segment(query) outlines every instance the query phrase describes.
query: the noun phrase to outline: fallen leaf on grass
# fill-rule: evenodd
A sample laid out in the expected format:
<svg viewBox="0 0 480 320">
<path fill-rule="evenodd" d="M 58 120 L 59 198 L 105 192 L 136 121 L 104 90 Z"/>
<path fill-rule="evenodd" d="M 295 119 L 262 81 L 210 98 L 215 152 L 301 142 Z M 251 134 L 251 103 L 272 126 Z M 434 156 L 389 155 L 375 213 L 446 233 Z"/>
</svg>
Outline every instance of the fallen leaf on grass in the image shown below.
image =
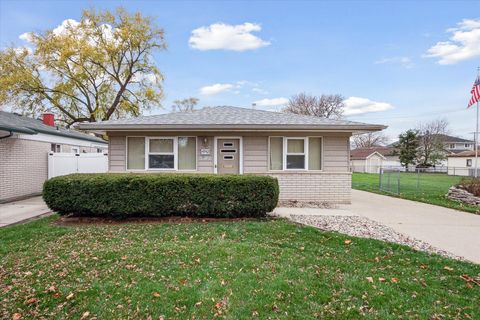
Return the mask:
<svg viewBox="0 0 480 320">
<path fill-rule="evenodd" d="M 54 287 L 53 285 L 49 287 L 46 291 L 48 293 L 57 291 L 56 290 L 55 285 Z"/>
<path fill-rule="evenodd" d="M 38 302 L 38 299 L 36 298 L 31 298 L 27 300 L 26 303 L 28 305 L 30 305 Z"/>
<path fill-rule="evenodd" d="M 398 279 L 394 277 L 392 279 L 391 277 L 391 282 L 394 283 L 398 283 Z"/>
<path fill-rule="evenodd" d="M 14 313 L 12 316 L 12 320 L 18 320 L 22 318 L 22 315 L 19 313 Z"/>
<path fill-rule="evenodd" d="M 385 278 L 381 277 L 380 277 L 377 279 L 381 282 L 385 282 Z"/>
<path fill-rule="evenodd" d="M 203 304 L 202 303 L 200 300 L 199 302 L 195 303 L 195 306 L 198 307 Z"/>
<path fill-rule="evenodd" d="M 352 243 L 352 240 L 348 240 L 350 239 L 346 240 L 345 239 L 344 244 L 348 245 Z"/>
<path fill-rule="evenodd" d="M 374 282 L 373 277 L 366 277 L 366 278 L 369 283 L 373 283 Z"/>
<path fill-rule="evenodd" d="M 155 292 L 151 295 L 153 295 L 153 297 L 158 298 L 162 295 L 159 294 L 161 293 Z"/>
<path fill-rule="evenodd" d="M 80 320 L 84 320 L 85 319 L 91 314 L 89 313 L 91 312 L 87 311 L 83 313 L 80 319 Z"/>
<path fill-rule="evenodd" d="M 454 269 L 450 267 L 446 266 L 444 266 L 444 270 L 451 271 L 455 270 Z"/>
<path fill-rule="evenodd" d="M 68 300 L 71 300 L 74 296 L 73 292 L 72 294 L 71 292 L 70 294 L 66 296 L 67 301 Z"/>
</svg>

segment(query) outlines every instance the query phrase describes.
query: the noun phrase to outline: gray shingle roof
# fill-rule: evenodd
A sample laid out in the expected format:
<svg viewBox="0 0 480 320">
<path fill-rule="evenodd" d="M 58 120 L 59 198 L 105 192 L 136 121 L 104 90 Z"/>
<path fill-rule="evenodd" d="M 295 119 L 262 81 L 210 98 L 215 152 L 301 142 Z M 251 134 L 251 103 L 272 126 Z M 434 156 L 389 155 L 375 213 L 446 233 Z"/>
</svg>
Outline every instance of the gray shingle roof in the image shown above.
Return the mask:
<svg viewBox="0 0 480 320">
<path fill-rule="evenodd" d="M 106 121 L 94 123 L 85 123 L 79 124 L 79 128 L 84 129 L 96 130 L 121 129 L 138 129 L 187 128 L 191 129 L 196 128 L 213 128 L 217 129 L 222 128 L 251 128 L 255 127 L 266 128 L 277 128 L 281 129 L 294 128 L 321 129 L 325 128 L 338 129 L 365 129 L 380 130 L 385 128 L 385 126 L 369 124 L 344 120 L 335 120 L 311 116 L 293 114 L 235 107 L 225 106 L 218 107 L 207 107 L 189 112 L 179 112 L 148 116 L 141 116 L 136 118 Z"/>
<path fill-rule="evenodd" d="M 67 137 L 105 144 L 108 143 L 104 140 L 85 133 L 60 127 L 54 127 L 46 125 L 40 120 L 23 116 L 18 114 L 0 111 L 0 130 L 5 131 L 10 131 L 27 134 L 34 134 L 41 133 Z"/>
</svg>

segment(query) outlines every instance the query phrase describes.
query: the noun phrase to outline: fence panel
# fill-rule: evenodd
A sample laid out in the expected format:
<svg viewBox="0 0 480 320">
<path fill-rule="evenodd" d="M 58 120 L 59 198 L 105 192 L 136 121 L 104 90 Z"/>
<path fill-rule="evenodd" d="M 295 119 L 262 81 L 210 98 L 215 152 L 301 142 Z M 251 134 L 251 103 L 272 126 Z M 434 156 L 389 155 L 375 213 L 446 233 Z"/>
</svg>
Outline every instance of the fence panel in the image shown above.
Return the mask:
<svg viewBox="0 0 480 320">
<path fill-rule="evenodd" d="M 98 153 L 81 153 L 77 154 L 73 153 L 56 153 L 50 152 L 48 155 L 48 178 L 74 173 L 100 173 L 108 171 L 108 157 L 106 154 Z"/>
</svg>

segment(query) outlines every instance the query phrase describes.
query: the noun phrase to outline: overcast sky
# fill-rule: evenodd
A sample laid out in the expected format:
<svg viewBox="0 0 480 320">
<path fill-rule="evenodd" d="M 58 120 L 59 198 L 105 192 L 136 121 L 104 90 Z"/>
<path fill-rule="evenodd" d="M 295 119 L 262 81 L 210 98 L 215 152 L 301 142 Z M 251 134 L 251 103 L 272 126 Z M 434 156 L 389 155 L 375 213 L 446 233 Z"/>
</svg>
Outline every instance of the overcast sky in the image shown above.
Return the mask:
<svg viewBox="0 0 480 320">
<path fill-rule="evenodd" d="M 83 9 L 92 7 L 114 9 L 118 6 L 155 17 L 157 24 L 165 29 L 168 51 L 155 53 L 154 59 L 166 78 L 164 84 L 166 96 L 162 108 L 155 109 L 152 113 L 170 112 L 172 100 L 194 96 L 200 98 L 200 106 L 215 105 L 251 106 L 255 102 L 260 109 L 278 110 L 291 95 L 304 91 L 313 94 L 340 93 L 346 97 L 346 114 L 349 119 L 388 125 L 387 134 L 392 138 L 421 121 L 442 117 L 449 119 L 452 134 L 471 139 L 475 126 L 475 109 L 465 110 L 477 69 L 480 64 L 480 2 L 471 1 L 439 2 L 421 1 L 411 2 L 303 2 L 297 1 L 265 2 L 176 1 L 172 2 L 140 1 L 10 1 L 0 0 L 0 46 L 27 44 L 20 36 L 26 32 L 57 28 L 67 19 L 78 20 Z"/>
</svg>

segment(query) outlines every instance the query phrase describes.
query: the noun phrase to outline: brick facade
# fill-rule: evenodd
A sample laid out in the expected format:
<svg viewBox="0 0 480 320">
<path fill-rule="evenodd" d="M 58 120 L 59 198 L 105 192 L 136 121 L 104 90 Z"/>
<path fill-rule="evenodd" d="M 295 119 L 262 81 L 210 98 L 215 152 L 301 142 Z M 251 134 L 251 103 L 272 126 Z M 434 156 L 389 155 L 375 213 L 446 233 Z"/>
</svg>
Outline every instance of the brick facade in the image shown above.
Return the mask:
<svg viewBox="0 0 480 320">
<path fill-rule="evenodd" d="M 278 179 L 280 190 L 280 201 L 294 200 L 299 201 L 318 201 L 332 203 L 350 203 L 351 197 L 351 173 L 335 172 L 302 172 L 300 173 L 270 173 L 269 175 Z"/>
<path fill-rule="evenodd" d="M 48 154 L 51 150 L 51 143 L 47 142 L 13 138 L 0 139 L 0 202 L 4 202 L 32 195 L 37 195 L 41 193 L 43 184 L 48 175 Z M 70 152 L 72 147 L 71 145 L 61 144 L 62 152 Z M 96 152 L 96 148 L 81 147 L 81 152 Z"/>
</svg>

